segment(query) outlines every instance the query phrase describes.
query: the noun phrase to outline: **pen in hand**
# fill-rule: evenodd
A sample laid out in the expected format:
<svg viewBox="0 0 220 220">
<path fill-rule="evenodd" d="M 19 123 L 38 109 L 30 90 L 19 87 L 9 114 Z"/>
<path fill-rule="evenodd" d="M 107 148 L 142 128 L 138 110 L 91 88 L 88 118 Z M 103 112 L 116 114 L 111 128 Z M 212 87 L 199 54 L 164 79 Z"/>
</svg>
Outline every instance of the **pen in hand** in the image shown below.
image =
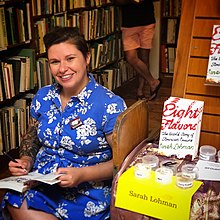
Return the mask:
<svg viewBox="0 0 220 220">
<path fill-rule="evenodd" d="M 6 156 L 12 161 L 16 163 L 18 163 L 18 161 L 17 161 L 7 153 L 8 152 L 3 151 L 3 154 Z M 24 168 L 23 168 L 20 166 L 19 168 L 23 169 L 24 172 L 26 172 L 28 171 Z"/>
</svg>

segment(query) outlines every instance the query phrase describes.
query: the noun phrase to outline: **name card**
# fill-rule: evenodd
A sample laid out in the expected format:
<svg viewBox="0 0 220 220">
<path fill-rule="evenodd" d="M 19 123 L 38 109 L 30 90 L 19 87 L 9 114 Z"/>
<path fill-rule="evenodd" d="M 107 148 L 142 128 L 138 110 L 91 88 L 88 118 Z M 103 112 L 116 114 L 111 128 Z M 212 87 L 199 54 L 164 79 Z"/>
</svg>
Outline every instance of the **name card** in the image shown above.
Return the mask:
<svg viewBox="0 0 220 220">
<path fill-rule="evenodd" d="M 175 97 L 171 97 L 164 102 L 164 106 L 162 116 L 161 129 L 160 133 L 159 146 L 159 152 L 164 155 L 168 156 L 175 155 L 179 158 L 183 158 L 187 155 L 192 155 L 192 159 L 197 156 L 198 151 L 200 134 L 204 102 L 202 101 L 193 100 Z"/>
<path fill-rule="evenodd" d="M 220 163 L 209 161 L 199 160 L 197 163 L 198 171 L 199 169 L 198 178 L 200 180 L 205 180 L 220 181 Z"/>
<path fill-rule="evenodd" d="M 176 178 L 174 175 L 172 178 L 172 183 L 164 185 L 155 181 L 155 172 L 151 170 L 150 178 L 136 178 L 134 175 L 134 167 L 131 167 L 122 174 L 119 178 L 117 187 L 116 196 L 115 206 L 121 208 L 135 212 L 143 214 L 159 219 L 167 220 L 176 219 L 181 220 L 185 220 L 190 218 L 190 210 L 192 197 L 199 187 L 201 186 L 202 182 L 198 181 L 194 181 L 193 186 L 188 189 L 182 189 L 176 186 Z"/>
</svg>

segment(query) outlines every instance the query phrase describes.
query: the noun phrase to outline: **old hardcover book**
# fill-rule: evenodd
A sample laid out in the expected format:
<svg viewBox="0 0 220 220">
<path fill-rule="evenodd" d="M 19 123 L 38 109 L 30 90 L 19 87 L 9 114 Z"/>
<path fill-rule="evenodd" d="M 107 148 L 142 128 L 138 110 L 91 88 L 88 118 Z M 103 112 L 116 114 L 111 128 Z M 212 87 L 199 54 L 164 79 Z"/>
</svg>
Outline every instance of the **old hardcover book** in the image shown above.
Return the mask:
<svg viewBox="0 0 220 220">
<path fill-rule="evenodd" d="M 21 57 L 21 68 L 20 79 L 20 83 L 19 92 L 25 92 L 26 90 L 26 57 Z"/>
<path fill-rule="evenodd" d="M 19 42 L 18 30 L 17 20 L 16 11 L 14 6 L 7 8 L 6 9 L 6 16 L 7 26 L 7 30 L 9 33 L 7 34 L 12 36 L 8 36 L 9 41 L 10 41 L 9 43 L 13 45 L 14 44 Z"/>
<path fill-rule="evenodd" d="M 20 90 L 20 82 L 21 66 L 21 61 L 19 57 L 10 57 L 7 61 L 8 64 L 12 64 L 13 74 L 14 85 L 15 95 L 18 95 Z"/>
<path fill-rule="evenodd" d="M 3 130 L 2 123 L 3 121 L 1 111 L 0 109 L 0 155 L 4 154 L 2 153 L 4 149 L 3 138 Z"/>
<path fill-rule="evenodd" d="M 3 92 L 4 88 L 3 82 L 4 84 L 3 80 L 2 71 L 1 65 L 1 61 L 0 63 L 0 101 L 3 101 L 4 99 L 4 90 Z"/>
<path fill-rule="evenodd" d="M 37 80 L 36 65 L 36 61 L 35 50 L 33 49 L 27 48 L 24 48 L 20 49 L 18 53 L 16 54 L 21 57 L 25 57 L 29 59 L 30 59 L 30 67 L 28 67 L 28 71 L 26 68 L 26 73 L 29 74 L 29 77 L 26 77 L 27 88 L 32 89 L 34 89 L 37 84 Z"/>
<path fill-rule="evenodd" d="M 1 110 L 0 108 L 0 117 L 1 121 L 0 121 L 2 129 L 2 139 L 5 152 L 6 151 L 10 150 L 9 149 L 10 144 L 9 133 L 9 124 L 8 115 L 8 111 L 2 108 Z"/>
<path fill-rule="evenodd" d="M 27 123 L 27 111 L 26 113 L 27 106 L 26 99 L 21 98 L 21 99 L 16 100 L 14 104 L 15 108 L 15 109 L 19 109 L 20 115 L 20 119 L 18 123 L 18 125 L 20 128 L 20 133 L 18 133 L 22 136 L 21 137 L 26 133 Z"/>
<path fill-rule="evenodd" d="M 8 44 L 7 33 L 6 24 L 4 7 L 0 7 L 0 50 L 3 49 L 7 48 Z"/>
<path fill-rule="evenodd" d="M 10 145 L 8 146 L 9 150 L 16 148 L 16 135 L 15 114 L 15 110 L 14 106 L 12 106 L 3 108 L 6 112 L 7 110 L 8 118 L 7 124 L 8 126 L 8 136 Z"/>
<path fill-rule="evenodd" d="M 6 63 L 5 68 L 7 68 L 7 71 L 9 75 L 9 81 L 11 92 L 11 97 L 14 97 L 15 95 L 14 78 L 13 80 L 13 69 L 12 64 Z"/>
<path fill-rule="evenodd" d="M 4 85 L 5 89 L 6 99 L 8 99 L 12 98 L 11 91 L 10 78 L 9 73 L 9 69 L 7 67 L 7 63 L 3 62 L 1 63 L 2 65 L 2 69 L 3 77 Z"/>
</svg>

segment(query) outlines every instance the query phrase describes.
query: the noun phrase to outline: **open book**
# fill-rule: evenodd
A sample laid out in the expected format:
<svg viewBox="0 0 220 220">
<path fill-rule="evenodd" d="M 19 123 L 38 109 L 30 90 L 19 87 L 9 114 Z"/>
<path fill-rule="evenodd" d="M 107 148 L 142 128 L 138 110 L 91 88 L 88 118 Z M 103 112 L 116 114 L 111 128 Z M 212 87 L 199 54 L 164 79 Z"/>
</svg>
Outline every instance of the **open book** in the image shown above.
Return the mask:
<svg viewBox="0 0 220 220">
<path fill-rule="evenodd" d="M 55 173 L 51 173 L 47 174 L 46 175 L 34 172 L 31 172 L 26 175 L 18 176 L 11 176 L 0 180 L 0 189 L 11 189 L 19 192 L 23 192 L 30 188 L 32 186 L 37 184 L 33 184 L 35 181 L 52 185 L 57 183 L 60 182 L 57 178 L 63 174 L 60 174 L 56 175 Z"/>
</svg>

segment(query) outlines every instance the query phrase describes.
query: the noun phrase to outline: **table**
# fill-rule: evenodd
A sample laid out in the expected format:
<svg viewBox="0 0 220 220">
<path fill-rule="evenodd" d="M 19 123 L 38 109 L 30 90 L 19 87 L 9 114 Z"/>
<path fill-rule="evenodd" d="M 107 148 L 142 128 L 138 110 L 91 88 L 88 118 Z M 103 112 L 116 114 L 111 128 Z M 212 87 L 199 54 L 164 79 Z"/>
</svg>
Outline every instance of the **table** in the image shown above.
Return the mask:
<svg viewBox="0 0 220 220">
<path fill-rule="evenodd" d="M 160 161 L 169 159 L 172 157 L 168 157 L 158 154 L 158 143 L 149 143 L 145 140 L 139 144 L 126 158 L 119 171 L 114 178 L 113 183 L 112 190 L 111 213 L 111 220 L 119 220 L 123 219 L 134 220 L 154 220 L 155 218 L 141 214 L 115 207 L 114 205 L 115 201 L 115 196 L 117 188 L 117 183 L 120 176 L 126 169 L 134 165 L 141 160 L 142 156 L 150 154 L 158 156 Z M 220 181 L 203 181 L 203 183 L 193 196 L 191 203 L 190 220 L 206 219 L 208 220 L 213 219 L 220 220 Z M 177 158 L 173 157 L 171 158 L 175 160 L 179 163 L 178 170 L 180 170 L 182 165 L 186 163 L 191 162 L 195 163 L 199 160 L 196 157 L 192 162 L 190 157 L 187 157 L 181 160 Z"/>
</svg>

